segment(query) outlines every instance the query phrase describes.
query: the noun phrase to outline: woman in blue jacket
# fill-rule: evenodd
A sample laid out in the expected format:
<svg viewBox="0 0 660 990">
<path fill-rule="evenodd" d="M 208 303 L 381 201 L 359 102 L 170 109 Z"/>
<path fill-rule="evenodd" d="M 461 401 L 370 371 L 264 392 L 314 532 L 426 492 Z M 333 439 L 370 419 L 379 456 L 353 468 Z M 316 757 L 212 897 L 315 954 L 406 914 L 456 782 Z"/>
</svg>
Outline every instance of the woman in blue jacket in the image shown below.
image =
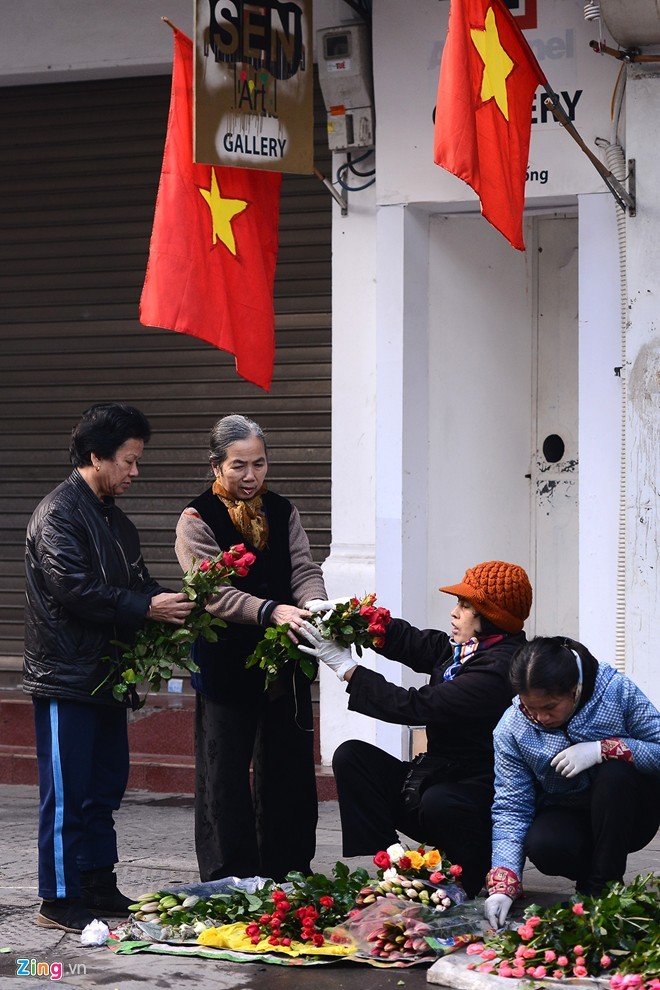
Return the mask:
<svg viewBox="0 0 660 990">
<path fill-rule="evenodd" d="M 494 927 L 502 927 L 514 899 L 522 894 L 521 876 L 526 855 L 545 875 L 560 875 L 575 881 L 578 893 L 599 896 L 607 882 L 623 880 L 628 854 L 649 844 L 660 824 L 660 712 L 630 679 L 593 657 L 586 647 L 572 639 L 538 637 L 525 645 L 511 663 L 510 679 L 517 696 L 495 729 L 495 799 L 493 807 L 493 865 L 488 877 L 486 916 Z"/>
</svg>

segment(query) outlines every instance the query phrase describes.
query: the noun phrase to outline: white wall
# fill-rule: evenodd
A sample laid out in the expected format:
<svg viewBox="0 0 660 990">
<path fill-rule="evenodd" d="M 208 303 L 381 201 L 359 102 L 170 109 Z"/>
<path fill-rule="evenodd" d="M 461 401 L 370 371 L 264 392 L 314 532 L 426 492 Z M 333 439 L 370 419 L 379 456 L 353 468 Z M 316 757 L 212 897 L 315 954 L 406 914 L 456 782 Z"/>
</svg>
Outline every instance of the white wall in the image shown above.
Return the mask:
<svg viewBox="0 0 660 990">
<path fill-rule="evenodd" d="M 530 568 L 530 495 L 528 478 L 531 444 L 531 389 L 532 307 L 527 255 L 503 246 L 503 238 L 480 217 L 434 217 L 431 226 L 429 274 L 430 296 L 429 373 L 431 381 L 429 411 L 429 489 L 427 605 L 429 626 L 446 629 L 454 599 L 437 591 L 438 586 L 458 582 L 467 568 L 485 560 L 502 559 Z"/>
<path fill-rule="evenodd" d="M 658 510 L 660 487 L 660 241 L 658 234 L 660 223 L 660 188 L 657 151 L 660 146 L 660 70 L 657 65 L 632 65 L 628 70 L 626 97 L 626 158 L 636 161 L 638 213 L 627 220 L 628 289 L 630 320 L 627 343 L 628 396 L 627 423 L 627 459 L 626 476 L 627 504 L 626 606 L 625 610 L 627 673 L 660 706 L 660 677 L 658 673 L 658 644 L 660 640 L 660 547 L 658 541 Z"/>
<path fill-rule="evenodd" d="M 167 73 L 172 69 L 172 30 L 160 19 L 164 15 L 191 37 L 193 26 L 193 0 L 40 0 L 0 0 L 0 86 L 69 81 L 91 78 Z"/>
</svg>

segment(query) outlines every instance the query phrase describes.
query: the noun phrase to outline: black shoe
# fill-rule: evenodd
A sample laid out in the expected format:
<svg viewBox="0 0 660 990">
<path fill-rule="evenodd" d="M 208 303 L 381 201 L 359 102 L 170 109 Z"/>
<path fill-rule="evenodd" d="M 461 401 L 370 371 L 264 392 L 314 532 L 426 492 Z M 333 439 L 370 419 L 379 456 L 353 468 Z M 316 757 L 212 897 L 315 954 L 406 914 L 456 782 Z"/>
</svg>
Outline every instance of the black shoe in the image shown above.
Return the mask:
<svg viewBox="0 0 660 990">
<path fill-rule="evenodd" d="M 113 867 L 102 868 L 102 869 L 87 871 L 81 871 L 80 876 L 82 902 L 85 907 L 95 911 L 99 911 L 111 917 L 127 917 L 130 913 L 129 906 L 133 901 L 120 892 L 117 887 L 117 879 Z"/>
<path fill-rule="evenodd" d="M 80 934 L 86 926 L 96 919 L 96 915 L 83 905 L 81 898 L 77 897 L 66 897 L 50 900 L 43 900 L 39 913 L 36 918 L 37 925 L 47 928 L 56 929 L 75 934 Z"/>
</svg>

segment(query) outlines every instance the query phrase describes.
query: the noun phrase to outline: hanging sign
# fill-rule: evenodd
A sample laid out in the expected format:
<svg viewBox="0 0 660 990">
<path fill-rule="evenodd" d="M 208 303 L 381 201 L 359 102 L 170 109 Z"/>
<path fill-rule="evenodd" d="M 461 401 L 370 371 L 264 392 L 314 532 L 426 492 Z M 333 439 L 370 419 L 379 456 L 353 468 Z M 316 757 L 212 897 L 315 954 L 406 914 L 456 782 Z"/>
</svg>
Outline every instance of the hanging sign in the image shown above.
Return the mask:
<svg viewBox="0 0 660 990">
<path fill-rule="evenodd" d="M 311 173 L 313 169 L 313 85 L 312 0 L 262 0 L 258 3 L 241 0 L 195 0 L 194 147 L 195 162 L 296 173 Z"/>
</svg>

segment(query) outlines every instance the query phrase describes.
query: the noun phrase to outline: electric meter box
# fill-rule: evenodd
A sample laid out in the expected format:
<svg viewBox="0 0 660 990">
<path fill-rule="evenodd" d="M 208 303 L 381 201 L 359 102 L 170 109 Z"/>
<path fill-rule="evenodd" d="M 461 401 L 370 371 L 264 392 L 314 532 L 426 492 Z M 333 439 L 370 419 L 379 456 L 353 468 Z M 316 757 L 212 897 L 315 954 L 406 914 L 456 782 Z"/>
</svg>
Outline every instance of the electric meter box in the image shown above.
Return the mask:
<svg viewBox="0 0 660 990">
<path fill-rule="evenodd" d="M 353 23 L 335 28 L 317 30 L 317 59 L 320 85 L 327 111 L 328 142 L 330 150 L 337 151 L 374 147 L 373 95 L 370 39 L 367 27 L 364 23 Z"/>
</svg>

